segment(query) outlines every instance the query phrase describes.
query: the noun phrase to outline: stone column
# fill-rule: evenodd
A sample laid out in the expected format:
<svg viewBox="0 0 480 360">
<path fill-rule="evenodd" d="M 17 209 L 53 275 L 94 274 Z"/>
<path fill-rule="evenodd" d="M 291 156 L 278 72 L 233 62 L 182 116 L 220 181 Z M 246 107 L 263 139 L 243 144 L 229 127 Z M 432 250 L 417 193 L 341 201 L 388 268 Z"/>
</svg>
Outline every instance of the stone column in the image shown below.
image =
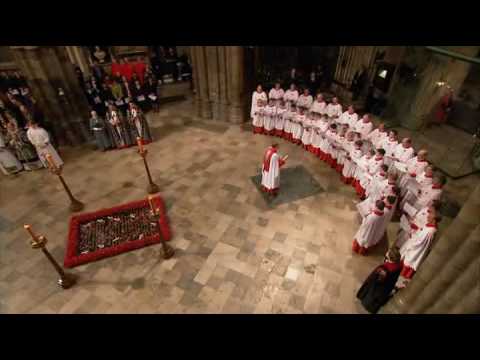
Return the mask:
<svg viewBox="0 0 480 360">
<path fill-rule="evenodd" d="M 213 120 L 219 120 L 220 110 L 219 101 L 220 97 L 219 91 L 220 93 L 219 76 L 219 66 L 218 61 L 217 46 L 206 46 L 205 49 L 207 68 L 208 94 L 208 96 L 211 102 L 212 116 Z"/>
<path fill-rule="evenodd" d="M 247 101 L 246 97 L 245 84 L 244 59 L 244 49 L 239 46 L 227 46 L 226 49 L 227 71 L 228 76 L 227 78 L 228 90 L 227 90 L 230 109 L 229 107 L 230 117 L 230 122 L 235 123 L 240 123 L 247 121 L 246 112 Z"/>
<path fill-rule="evenodd" d="M 209 94 L 208 71 L 206 61 L 205 47 L 201 46 L 194 46 L 197 75 L 196 77 L 197 81 L 197 90 L 200 99 L 199 116 L 203 118 L 210 119 L 212 118 L 212 114 L 211 103 L 209 98 Z"/>
<path fill-rule="evenodd" d="M 17 46 L 11 47 L 16 63 L 24 74 L 35 98 L 39 104 L 61 145 L 76 145 L 85 141 L 90 137 L 88 131 L 88 106 L 84 95 L 78 83 L 74 69 L 69 60 L 64 46 Z M 65 96 L 59 96 L 59 88 L 63 89 Z"/>
<path fill-rule="evenodd" d="M 444 301 L 448 304 L 449 300 L 441 300 L 449 286 L 457 281 L 457 277 L 460 272 L 469 272 L 468 277 L 473 276 L 478 279 L 479 269 L 468 265 L 480 256 L 478 245 L 478 226 L 480 222 L 480 184 L 470 196 L 458 215 L 433 246 L 432 250 L 407 287 L 399 292 L 384 308 L 381 312 L 388 313 L 423 313 L 435 309 L 435 302 Z"/>
<path fill-rule="evenodd" d="M 229 118 L 228 89 L 228 78 L 227 67 L 226 50 L 226 46 L 217 46 L 218 64 L 218 68 L 219 90 L 219 112 L 218 116 L 220 121 L 227 121 Z"/>
</svg>

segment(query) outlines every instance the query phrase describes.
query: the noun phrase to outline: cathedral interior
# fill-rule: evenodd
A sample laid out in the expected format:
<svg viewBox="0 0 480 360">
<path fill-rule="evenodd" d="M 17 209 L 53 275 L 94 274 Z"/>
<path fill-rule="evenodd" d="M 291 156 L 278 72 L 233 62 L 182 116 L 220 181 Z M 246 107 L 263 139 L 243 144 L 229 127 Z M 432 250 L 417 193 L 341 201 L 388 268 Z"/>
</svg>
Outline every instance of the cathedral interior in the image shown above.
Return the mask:
<svg viewBox="0 0 480 360">
<path fill-rule="evenodd" d="M 356 294 L 373 269 L 384 261 L 385 254 L 395 243 L 401 224 L 397 218 L 388 224 L 385 239 L 367 257 L 352 253 L 352 242 L 361 222 L 357 208 L 358 199 L 355 189 L 342 183 L 337 172 L 302 147 L 281 138 L 252 134 L 252 94 L 260 83 L 267 94 L 278 81 L 286 91 L 292 82 L 314 94 L 320 92 L 329 100 L 336 95 L 345 112 L 352 103 L 359 115 L 370 114 L 372 122 L 397 131 L 399 139 L 410 138 L 415 149 L 427 149 L 429 161 L 446 179 L 440 206 L 441 221 L 428 254 L 406 286 L 398 290 L 379 311 L 384 314 L 470 314 L 480 312 L 480 46 L 339 46 L 317 47 L 181 46 L 0 46 L 1 113 L 3 127 L 12 116 L 17 123 L 35 121 L 45 128 L 64 165 L 57 168 L 47 155 L 47 165 L 34 170 L 11 171 L 5 164 L 0 179 L 0 314 L 368 314 Z M 139 92 L 123 87 L 125 97 L 136 97 L 149 127 L 149 133 L 115 149 L 102 150 L 91 126 L 92 109 L 102 117 L 108 116 L 109 99 L 103 98 L 99 77 L 121 87 L 113 68 L 121 58 L 123 63 L 146 64 L 146 73 L 155 78 L 150 92 Z M 127 213 L 138 206 L 151 207 L 160 235 L 144 236 L 118 244 L 118 236 L 106 245 L 100 243 L 88 226 L 77 228 L 75 222 L 93 218 L 97 235 L 100 224 L 117 221 L 116 214 L 134 219 L 138 212 Z M 261 191 L 263 154 L 272 142 L 278 143 L 280 152 L 289 156 L 281 176 L 281 194 L 273 200 Z M 439 107 L 451 90 L 452 109 L 438 122 Z M 84 230 L 88 241 L 97 242 L 95 252 L 79 247 Z M 24 156 L 11 139 L 0 150 Z M 28 110 L 17 109 L 14 99 L 20 96 L 28 99 Z M 125 118 L 133 110 L 120 101 L 110 83 L 118 109 L 125 105 Z M 110 230 L 122 235 L 131 231 L 115 224 Z M 161 203 L 157 220 L 151 195 Z M 112 253 L 106 251 L 113 247 L 125 249 Z M 150 82 L 141 78 L 143 89 Z M 89 251 L 99 255 L 88 259 Z"/>
</svg>

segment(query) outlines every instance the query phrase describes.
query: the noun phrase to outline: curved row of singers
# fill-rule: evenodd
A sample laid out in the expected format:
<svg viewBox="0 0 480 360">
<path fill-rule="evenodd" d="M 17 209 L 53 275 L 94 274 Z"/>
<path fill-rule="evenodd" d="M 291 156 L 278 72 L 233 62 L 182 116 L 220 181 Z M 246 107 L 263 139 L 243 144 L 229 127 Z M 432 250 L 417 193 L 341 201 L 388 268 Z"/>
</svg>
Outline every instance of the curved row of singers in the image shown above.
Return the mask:
<svg viewBox="0 0 480 360">
<path fill-rule="evenodd" d="M 277 83 L 267 96 L 259 85 L 253 94 L 251 113 L 254 133 L 281 137 L 304 148 L 327 163 L 339 173 L 342 182 L 353 186 L 362 201 L 357 206 L 362 219 L 362 223 L 354 238 L 352 248 L 354 252 L 364 255 L 384 239 L 387 226 L 396 212 L 401 215 L 400 221 L 401 227 L 395 245 L 399 248 L 402 259 L 402 276 L 407 279 L 411 278 L 428 253 L 437 229 L 439 203 L 445 181 L 443 176 L 434 174 L 434 168 L 427 162 L 427 150 L 415 151 L 409 138 L 398 140 L 398 133 L 394 130 L 387 131 L 383 123 L 375 128 L 368 114 L 359 117 L 351 104 L 345 112 L 335 96 L 328 105 L 321 93 L 313 101 L 306 88 L 300 97 L 293 84 L 285 93 Z"/>
</svg>

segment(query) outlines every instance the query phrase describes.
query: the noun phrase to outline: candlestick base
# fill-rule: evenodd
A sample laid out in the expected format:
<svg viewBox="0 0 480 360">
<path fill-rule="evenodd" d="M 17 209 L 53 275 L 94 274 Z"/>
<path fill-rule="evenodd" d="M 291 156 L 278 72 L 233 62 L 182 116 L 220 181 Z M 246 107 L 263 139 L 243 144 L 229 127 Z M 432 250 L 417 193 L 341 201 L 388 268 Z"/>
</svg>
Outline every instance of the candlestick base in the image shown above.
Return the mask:
<svg viewBox="0 0 480 360">
<path fill-rule="evenodd" d="M 150 183 L 147 188 L 148 193 L 151 194 L 158 193 L 159 191 L 159 186 L 154 183 Z"/>
<path fill-rule="evenodd" d="M 161 251 L 163 259 L 167 260 L 174 256 L 175 252 L 175 251 L 172 247 L 165 243 L 163 243 L 162 249 Z"/>
<path fill-rule="evenodd" d="M 58 282 L 57 282 L 60 287 L 64 289 L 68 289 L 74 285 L 76 284 L 77 278 L 76 276 L 72 274 L 64 273 L 64 276 L 59 279 Z"/>
<path fill-rule="evenodd" d="M 84 204 L 81 202 L 77 200 L 75 200 L 71 202 L 70 207 L 70 211 L 72 212 L 76 212 L 80 211 L 84 208 Z"/>
</svg>

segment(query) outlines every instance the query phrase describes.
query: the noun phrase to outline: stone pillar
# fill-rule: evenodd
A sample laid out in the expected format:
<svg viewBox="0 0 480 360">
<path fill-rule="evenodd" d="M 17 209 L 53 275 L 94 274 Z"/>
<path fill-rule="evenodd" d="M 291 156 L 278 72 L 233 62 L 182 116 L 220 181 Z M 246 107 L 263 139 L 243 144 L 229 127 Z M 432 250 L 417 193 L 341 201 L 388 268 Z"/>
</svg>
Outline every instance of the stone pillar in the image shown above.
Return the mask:
<svg viewBox="0 0 480 360">
<path fill-rule="evenodd" d="M 197 86 L 196 88 L 200 99 L 198 112 L 200 117 L 208 119 L 212 119 L 212 112 L 211 103 L 209 97 L 209 93 L 208 72 L 206 60 L 205 47 L 203 46 L 195 46 L 194 49 L 195 53 L 195 57 L 197 73 L 196 80 L 197 78 Z"/>
<path fill-rule="evenodd" d="M 226 46 L 227 72 L 228 76 L 227 78 L 228 90 L 227 90 L 229 102 L 230 122 L 235 123 L 241 123 L 248 120 L 246 113 L 247 100 L 245 88 L 244 50 L 241 46 Z"/>
<path fill-rule="evenodd" d="M 407 287 L 396 294 L 393 298 L 384 308 L 381 312 L 388 313 L 423 313 L 436 310 L 435 303 L 442 303 L 449 307 L 454 306 L 448 296 L 452 297 L 452 292 L 445 291 L 458 280 L 459 273 L 463 273 L 469 280 L 471 275 L 478 280 L 479 268 L 470 265 L 480 257 L 478 229 L 480 222 L 480 184 L 470 196 L 458 215 L 437 241 L 434 245 L 431 252 Z M 478 282 L 473 286 L 479 286 Z M 448 297 L 442 300 L 444 296 Z"/>
<path fill-rule="evenodd" d="M 229 112 L 228 95 L 228 79 L 226 51 L 226 46 L 217 46 L 218 64 L 218 68 L 219 90 L 219 119 L 222 121 L 226 121 L 230 116 Z"/>
<path fill-rule="evenodd" d="M 216 46 L 206 46 L 205 48 L 207 68 L 208 94 L 211 104 L 212 114 L 212 118 L 219 121 L 220 109 L 219 102 L 220 98 L 219 71 L 217 48 Z"/>
<path fill-rule="evenodd" d="M 16 46 L 11 48 L 16 63 L 20 68 L 25 76 L 35 98 L 39 104 L 61 145 L 77 145 L 89 139 L 88 124 L 88 106 L 84 95 L 80 87 L 73 67 L 68 58 L 67 52 L 64 46 Z M 60 96 L 58 91 L 59 87 L 63 89 L 65 96 Z"/>
</svg>

